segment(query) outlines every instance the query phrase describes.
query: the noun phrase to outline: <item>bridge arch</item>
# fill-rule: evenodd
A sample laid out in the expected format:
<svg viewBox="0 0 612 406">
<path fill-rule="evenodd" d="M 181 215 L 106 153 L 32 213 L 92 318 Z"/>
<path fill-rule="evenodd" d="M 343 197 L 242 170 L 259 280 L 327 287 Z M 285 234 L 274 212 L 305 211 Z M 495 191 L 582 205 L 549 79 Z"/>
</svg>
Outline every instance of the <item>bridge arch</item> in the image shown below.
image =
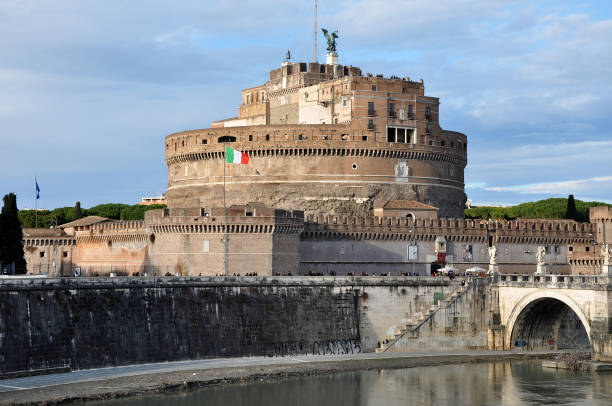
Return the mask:
<svg viewBox="0 0 612 406">
<path fill-rule="evenodd" d="M 590 321 L 577 302 L 564 293 L 555 291 L 537 291 L 526 295 L 517 302 L 505 323 L 506 329 L 505 337 L 506 349 L 512 349 L 517 343 L 524 344 L 531 349 L 546 349 L 553 343 L 555 348 L 562 349 L 558 346 L 566 345 L 560 339 L 561 328 L 579 321 L 579 325 L 572 325 L 568 326 L 578 335 L 573 338 L 580 348 L 593 350 Z M 566 342 L 569 337 L 565 337 Z"/>
</svg>

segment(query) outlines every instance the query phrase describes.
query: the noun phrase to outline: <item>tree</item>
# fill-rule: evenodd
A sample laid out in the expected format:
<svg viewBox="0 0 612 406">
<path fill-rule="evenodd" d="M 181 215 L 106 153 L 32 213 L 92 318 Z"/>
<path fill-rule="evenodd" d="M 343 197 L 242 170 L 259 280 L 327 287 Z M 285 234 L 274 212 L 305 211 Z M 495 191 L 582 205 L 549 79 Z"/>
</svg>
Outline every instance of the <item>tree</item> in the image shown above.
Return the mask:
<svg viewBox="0 0 612 406">
<path fill-rule="evenodd" d="M 74 208 L 73 219 L 73 220 L 77 220 L 82 218 L 83 217 L 82 215 L 80 203 L 81 202 L 77 201 Z"/>
<path fill-rule="evenodd" d="M 577 221 L 578 219 L 578 215 L 575 202 L 574 197 L 571 193 L 568 197 L 567 202 L 567 208 L 565 218 L 567 219 L 571 219 Z"/>
<path fill-rule="evenodd" d="M 6 265 L 10 265 L 14 264 L 16 274 L 26 274 L 26 262 L 24 258 L 23 239 L 22 227 L 18 217 L 18 211 L 16 201 L 16 195 L 11 193 L 3 197 L 4 205 L 0 214 L 0 264 Z"/>
</svg>

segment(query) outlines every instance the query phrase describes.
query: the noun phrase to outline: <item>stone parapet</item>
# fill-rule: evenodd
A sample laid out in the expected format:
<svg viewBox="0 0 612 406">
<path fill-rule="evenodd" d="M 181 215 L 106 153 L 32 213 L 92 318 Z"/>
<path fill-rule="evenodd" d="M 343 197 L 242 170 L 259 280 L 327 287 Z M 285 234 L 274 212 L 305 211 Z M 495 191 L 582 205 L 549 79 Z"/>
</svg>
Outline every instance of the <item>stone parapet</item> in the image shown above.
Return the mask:
<svg viewBox="0 0 612 406">
<path fill-rule="evenodd" d="M 445 218 L 439 219 L 417 219 L 393 217 L 358 217 L 319 215 L 308 215 L 306 221 L 302 239 L 320 238 L 347 239 L 390 239 L 432 241 L 438 236 L 444 236 L 447 240 L 461 242 L 486 242 L 488 237 L 493 236 L 492 243 L 562 244 L 582 242 L 587 242 L 594 226 L 589 223 L 581 223 L 565 220 L 551 220 L 533 219 L 503 220 L 495 221 Z"/>
</svg>

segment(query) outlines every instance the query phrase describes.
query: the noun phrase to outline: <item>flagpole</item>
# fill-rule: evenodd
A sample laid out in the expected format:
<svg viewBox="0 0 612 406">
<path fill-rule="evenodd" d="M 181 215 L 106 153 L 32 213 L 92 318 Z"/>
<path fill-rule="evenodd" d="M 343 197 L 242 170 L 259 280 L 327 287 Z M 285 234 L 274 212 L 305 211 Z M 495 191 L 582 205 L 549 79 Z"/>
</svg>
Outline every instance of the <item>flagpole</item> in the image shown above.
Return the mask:
<svg viewBox="0 0 612 406">
<path fill-rule="evenodd" d="M 224 228 L 223 243 L 224 249 L 223 268 L 223 272 L 224 276 L 227 276 L 228 250 L 228 241 L 227 226 L 228 228 L 227 219 L 226 196 L 226 169 L 227 151 L 227 147 L 225 147 L 223 158 L 223 196 L 224 218 Z"/>
<path fill-rule="evenodd" d="M 37 183 L 37 178 L 35 175 L 35 228 L 37 228 L 37 202 L 38 198 Z"/>
</svg>

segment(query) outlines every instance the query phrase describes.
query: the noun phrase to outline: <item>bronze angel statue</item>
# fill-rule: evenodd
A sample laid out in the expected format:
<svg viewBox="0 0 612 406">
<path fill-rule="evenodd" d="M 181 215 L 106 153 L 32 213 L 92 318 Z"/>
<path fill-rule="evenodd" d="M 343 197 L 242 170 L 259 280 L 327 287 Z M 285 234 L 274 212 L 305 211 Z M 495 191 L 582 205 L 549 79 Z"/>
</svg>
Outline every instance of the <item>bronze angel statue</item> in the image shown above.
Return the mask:
<svg viewBox="0 0 612 406">
<path fill-rule="evenodd" d="M 333 32 L 330 34 L 327 29 L 323 28 L 322 27 L 322 31 L 327 41 L 327 51 L 330 53 L 335 53 L 336 51 L 336 40 L 338 37 L 338 32 L 337 30 Z"/>
</svg>

